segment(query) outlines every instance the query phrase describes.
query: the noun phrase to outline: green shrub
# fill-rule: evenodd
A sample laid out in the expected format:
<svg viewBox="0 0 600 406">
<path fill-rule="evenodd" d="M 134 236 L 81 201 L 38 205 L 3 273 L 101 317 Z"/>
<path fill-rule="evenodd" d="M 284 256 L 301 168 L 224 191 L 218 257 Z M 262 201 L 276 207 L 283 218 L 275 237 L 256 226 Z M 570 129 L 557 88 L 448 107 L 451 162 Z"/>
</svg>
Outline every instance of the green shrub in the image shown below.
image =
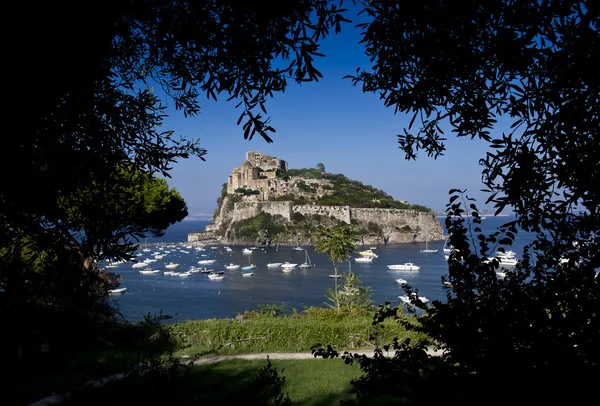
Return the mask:
<svg viewBox="0 0 600 406">
<path fill-rule="evenodd" d="M 177 349 L 184 349 L 189 353 L 246 353 L 274 351 L 279 352 L 308 352 L 315 344 L 324 343 L 333 345 L 340 349 L 354 349 L 373 344 L 383 345 L 392 341 L 395 336 L 402 340 L 407 338 L 418 339 L 417 333 L 409 333 L 395 320 L 386 320 L 377 337 L 371 342 L 371 337 L 376 331 L 372 324 L 372 316 L 357 316 L 353 317 L 335 316 L 326 309 L 318 310 L 313 308 L 304 312 L 301 317 L 273 317 L 269 316 L 235 319 L 217 319 L 190 321 L 170 326 Z"/>
</svg>

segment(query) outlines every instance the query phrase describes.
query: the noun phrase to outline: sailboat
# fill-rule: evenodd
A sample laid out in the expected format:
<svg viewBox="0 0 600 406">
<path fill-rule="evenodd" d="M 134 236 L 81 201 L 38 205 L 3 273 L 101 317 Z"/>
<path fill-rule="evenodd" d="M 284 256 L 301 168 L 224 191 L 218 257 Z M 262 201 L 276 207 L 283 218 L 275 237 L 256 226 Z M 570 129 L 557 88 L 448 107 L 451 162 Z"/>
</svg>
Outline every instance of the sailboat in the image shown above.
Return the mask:
<svg viewBox="0 0 600 406">
<path fill-rule="evenodd" d="M 296 247 L 292 248 L 297 251 L 300 251 L 305 250 L 303 248 L 299 246 L 299 241 L 297 238 L 297 243 Z"/>
<path fill-rule="evenodd" d="M 310 268 L 313 266 L 307 251 L 305 248 L 305 262 L 299 265 L 299 268 Z"/>
<path fill-rule="evenodd" d="M 429 249 L 428 246 L 428 240 L 426 240 L 426 245 L 425 249 L 421 249 L 420 252 L 423 253 L 437 253 L 438 251 L 438 249 Z"/>
<path fill-rule="evenodd" d="M 256 265 L 254 265 L 252 257 L 250 257 L 252 256 L 248 257 L 249 263 L 249 265 L 241 268 L 242 271 L 251 271 L 256 268 Z"/>
</svg>

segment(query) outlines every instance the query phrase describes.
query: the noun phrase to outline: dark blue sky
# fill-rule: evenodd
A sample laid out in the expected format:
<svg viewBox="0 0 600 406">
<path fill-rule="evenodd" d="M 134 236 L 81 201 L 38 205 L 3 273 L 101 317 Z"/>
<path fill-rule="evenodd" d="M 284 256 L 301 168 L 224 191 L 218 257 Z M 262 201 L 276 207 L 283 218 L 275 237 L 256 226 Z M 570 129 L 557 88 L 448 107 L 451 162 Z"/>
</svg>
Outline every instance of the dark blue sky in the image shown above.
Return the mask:
<svg viewBox="0 0 600 406">
<path fill-rule="evenodd" d="M 487 145 L 477 140 L 453 138 L 448 132 L 447 153 L 436 161 L 423 154 L 414 161 L 407 161 L 398 147 L 396 136 L 411 120 L 402 114 L 394 115 L 393 109 L 385 107 L 378 97 L 372 94 L 364 94 L 343 76 L 354 73 L 357 67 L 367 68 L 370 64 L 359 43 L 360 31 L 347 23 L 343 32 L 326 40 L 322 48 L 325 58 L 320 58 L 316 63 L 324 77 L 317 83 L 298 85 L 292 83 L 284 94 L 278 94 L 266 105 L 276 131 L 272 145 L 257 137 L 250 141 L 244 141 L 242 127 L 235 125 L 241 111 L 235 108 L 235 102 L 227 102 L 224 95 L 216 102 L 204 99 L 200 115 L 193 118 L 184 118 L 179 114 L 174 114 L 166 120 L 165 127 L 192 138 L 200 138 L 200 145 L 208 150 L 205 163 L 197 159 L 182 160 L 174 167 L 169 184 L 177 188 L 186 200 L 191 212 L 213 212 L 222 185 L 233 168 L 242 163 L 246 151 L 256 151 L 276 156 L 288 161 L 290 168 L 313 167 L 320 162 L 324 163 L 328 172 L 339 173 L 382 189 L 397 199 L 425 205 L 437 210 L 443 209 L 448 200 L 448 190 L 452 188 L 466 188 L 471 196 L 477 197 L 482 207 L 485 195 L 481 191 L 481 168 L 477 162 L 485 155 Z"/>
</svg>

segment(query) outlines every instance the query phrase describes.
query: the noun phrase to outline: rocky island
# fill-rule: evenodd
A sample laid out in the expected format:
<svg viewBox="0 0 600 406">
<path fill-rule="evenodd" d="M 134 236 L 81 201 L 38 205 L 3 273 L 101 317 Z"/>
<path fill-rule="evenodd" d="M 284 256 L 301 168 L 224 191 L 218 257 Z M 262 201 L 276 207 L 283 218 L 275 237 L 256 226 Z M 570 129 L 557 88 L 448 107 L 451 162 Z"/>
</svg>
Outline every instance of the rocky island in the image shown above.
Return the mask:
<svg viewBox="0 0 600 406">
<path fill-rule="evenodd" d="M 286 161 L 256 152 L 247 152 L 245 161 L 233 170 L 224 186 L 211 224 L 207 225 L 206 231 L 188 234 L 188 241 L 192 242 L 207 239 L 216 239 L 229 244 L 249 243 L 258 244 L 274 242 L 285 244 L 312 244 L 314 230 L 320 225 L 334 225 L 341 222 L 354 225 L 361 235 L 362 243 L 367 244 L 407 243 L 440 240 L 445 238 L 440 222 L 429 208 L 394 199 L 383 191 L 347 178 L 343 175 L 327 173 L 323 164 L 318 164 L 317 168 L 299 169 L 289 169 Z"/>
</svg>

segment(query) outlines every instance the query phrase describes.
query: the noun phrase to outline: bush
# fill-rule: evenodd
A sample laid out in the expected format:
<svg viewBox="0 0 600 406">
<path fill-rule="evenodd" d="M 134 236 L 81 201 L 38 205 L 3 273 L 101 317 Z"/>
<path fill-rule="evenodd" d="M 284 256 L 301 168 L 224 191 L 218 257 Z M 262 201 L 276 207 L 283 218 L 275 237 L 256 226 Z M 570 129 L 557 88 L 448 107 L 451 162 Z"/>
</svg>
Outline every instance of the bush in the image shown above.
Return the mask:
<svg viewBox="0 0 600 406">
<path fill-rule="evenodd" d="M 358 316 L 352 317 L 335 315 L 328 309 L 310 308 L 299 317 L 284 317 L 258 316 L 248 319 L 217 319 L 189 321 L 171 326 L 172 335 L 178 349 L 184 349 L 190 353 L 248 353 L 274 351 L 287 352 L 297 352 L 308 351 L 317 343 L 327 343 L 343 349 L 363 348 L 367 343 L 383 345 L 391 342 L 394 337 L 398 337 L 402 340 L 409 337 L 416 339 L 422 337 L 415 333 L 408 333 L 397 321 L 387 320 L 383 323 L 384 329 L 377 330 L 372 326 L 372 316 Z M 371 342 L 371 336 L 379 330 L 379 335 Z"/>
</svg>

